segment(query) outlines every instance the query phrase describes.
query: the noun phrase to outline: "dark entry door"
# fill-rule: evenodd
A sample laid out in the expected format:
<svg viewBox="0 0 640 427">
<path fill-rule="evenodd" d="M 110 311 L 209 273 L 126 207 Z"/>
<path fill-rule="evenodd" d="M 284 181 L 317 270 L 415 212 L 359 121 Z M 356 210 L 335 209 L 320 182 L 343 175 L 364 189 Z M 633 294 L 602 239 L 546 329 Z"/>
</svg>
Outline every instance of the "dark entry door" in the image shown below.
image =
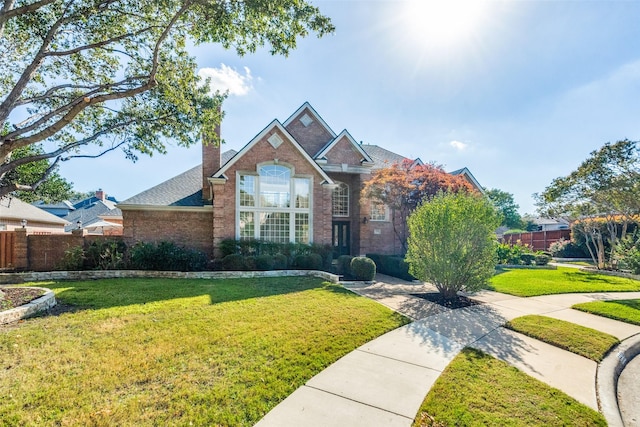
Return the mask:
<svg viewBox="0 0 640 427">
<path fill-rule="evenodd" d="M 333 245 L 334 257 L 335 259 L 341 255 L 350 255 L 350 221 L 333 221 L 332 234 L 332 241 Z"/>
</svg>

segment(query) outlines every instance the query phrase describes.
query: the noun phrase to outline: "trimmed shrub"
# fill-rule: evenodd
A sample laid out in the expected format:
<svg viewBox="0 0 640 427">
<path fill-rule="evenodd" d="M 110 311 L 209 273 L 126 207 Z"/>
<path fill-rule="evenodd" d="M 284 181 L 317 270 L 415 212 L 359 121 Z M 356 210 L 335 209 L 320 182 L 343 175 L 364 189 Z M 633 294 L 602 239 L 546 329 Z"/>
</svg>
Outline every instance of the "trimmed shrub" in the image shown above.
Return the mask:
<svg viewBox="0 0 640 427">
<path fill-rule="evenodd" d="M 82 270 L 84 264 L 85 258 L 85 254 L 84 250 L 82 246 L 73 246 L 66 250 L 63 257 L 57 267 L 58 270 L 69 271 L 75 271 Z"/>
<path fill-rule="evenodd" d="M 375 262 L 377 273 L 385 274 L 405 280 L 412 281 L 416 279 L 409 272 L 409 266 L 402 257 L 398 256 L 384 255 L 369 253 L 365 255 Z"/>
<path fill-rule="evenodd" d="M 351 270 L 350 265 L 353 258 L 349 255 L 342 255 L 337 258 L 336 266 L 337 274 L 342 275 L 346 277 L 350 277 L 352 273 Z"/>
<path fill-rule="evenodd" d="M 238 242 L 234 239 L 225 239 L 221 241 L 220 245 L 220 249 L 223 258 L 229 255 L 239 253 L 239 249 Z"/>
<path fill-rule="evenodd" d="M 273 269 L 278 270 L 283 270 L 287 268 L 288 264 L 288 257 L 283 254 L 275 254 L 273 257 Z"/>
<path fill-rule="evenodd" d="M 247 256 L 243 257 L 244 264 L 243 269 L 243 270 L 248 271 L 253 271 L 257 270 L 257 267 L 256 256 Z"/>
<path fill-rule="evenodd" d="M 536 255 L 534 254 L 526 253 L 520 255 L 520 260 L 522 264 L 527 265 L 531 265 L 535 259 L 536 257 Z"/>
<path fill-rule="evenodd" d="M 351 271 L 354 277 L 358 280 L 365 280 L 369 281 L 375 279 L 376 269 L 376 265 L 372 259 L 365 257 L 355 257 L 351 260 L 350 267 Z"/>
<path fill-rule="evenodd" d="M 222 265 L 224 270 L 233 271 L 241 271 L 245 269 L 244 257 L 239 254 L 231 254 L 226 256 L 222 260 Z"/>
<path fill-rule="evenodd" d="M 261 271 L 272 270 L 274 266 L 274 257 L 270 255 L 260 255 L 255 258 L 256 269 Z"/>
<path fill-rule="evenodd" d="M 537 253 L 535 256 L 535 265 L 542 266 L 546 265 L 550 262 L 552 258 L 548 255 L 544 253 Z"/>
<path fill-rule="evenodd" d="M 549 251 L 551 256 L 561 258 L 580 258 L 591 257 L 587 252 L 586 254 L 583 247 L 575 244 L 569 240 L 563 238 L 549 245 Z"/>
<path fill-rule="evenodd" d="M 322 270 L 323 268 L 324 261 L 322 256 L 318 253 L 311 253 L 309 256 L 309 269 L 314 270 Z"/>
<path fill-rule="evenodd" d="M 84 251 L 84 268 L 95 270 L 110 270 L 123 268 L 125 265 L 125 254 L 127 250 L 126 244 L 121 240 L 96 240 L 91 242 Z"/>
<path fill-rule="evenodd" d="M 309 269 L 309 265 L 311 264 L 310 257 L 309 255 L 305 254 L 299 254 L 294 257 L 293 261 L 292 266 L 297 269 Z"/>
</svg>

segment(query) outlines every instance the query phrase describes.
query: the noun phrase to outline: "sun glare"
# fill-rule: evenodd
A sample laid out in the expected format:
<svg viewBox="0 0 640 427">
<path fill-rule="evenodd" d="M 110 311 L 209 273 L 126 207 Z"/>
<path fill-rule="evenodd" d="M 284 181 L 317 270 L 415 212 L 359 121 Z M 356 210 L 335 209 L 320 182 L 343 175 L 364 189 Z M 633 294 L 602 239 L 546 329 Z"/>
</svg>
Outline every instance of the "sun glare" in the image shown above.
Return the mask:
<svg viewBox="0 0 640 427">
<path fill-rule="evenodd" d="M 423 0 L 402 2 L 403 7 L 402 16 L 402 23 L 406 25 L 408 36 L 415 41 L 434 47 L 450 47 L 464 41 L 473 35 L 480 23 L 485 19 L 487 0 Z"/>
</svg>

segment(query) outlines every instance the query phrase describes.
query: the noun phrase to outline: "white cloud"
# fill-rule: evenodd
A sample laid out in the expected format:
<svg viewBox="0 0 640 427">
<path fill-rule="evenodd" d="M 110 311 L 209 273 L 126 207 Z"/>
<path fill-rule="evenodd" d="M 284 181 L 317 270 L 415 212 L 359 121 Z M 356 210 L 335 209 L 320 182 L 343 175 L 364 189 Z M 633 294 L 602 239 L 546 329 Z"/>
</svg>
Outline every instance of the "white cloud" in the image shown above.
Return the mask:
<svg viewBox="0 0 640 427">
<path fill-rule="evenodd" d="M 467 149 L 469 145 L 460 141 L 454 140 L 449 143 L 450 146 L 459 151 L 463 151 Z"/>
<path fill-rule="evenodd" d="M 248 67 L 244 67 L 244 75 L 231 67 L 221 63 L 221 68 L 202 68 L 198 71 L 198 75 L 203 79 L 210 78 L 210 88 L 212 93 L 219 91 L 223 93 L 227 91 L 231 95 L 243 96 L 248 94 L 253 87 L 252 85 L 253 77 L 251 71 Z"/>
</svg>

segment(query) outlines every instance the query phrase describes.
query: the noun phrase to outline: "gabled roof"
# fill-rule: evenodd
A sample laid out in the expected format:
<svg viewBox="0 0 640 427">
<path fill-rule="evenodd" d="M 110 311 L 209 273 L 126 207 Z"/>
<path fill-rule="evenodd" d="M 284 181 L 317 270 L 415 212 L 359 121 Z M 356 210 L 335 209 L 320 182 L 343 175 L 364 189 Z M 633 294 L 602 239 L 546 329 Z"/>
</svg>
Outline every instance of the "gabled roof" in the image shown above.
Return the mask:
<svg viewBox="0 0 640 427">
<path fill-rule="evenodd" d="M 385 149 L 376 145 L 363 144 L 361 147 L 370 155 L 370 158 L 375 162 L 373 169 L 379 169 L 387 167 L 395 163 L 399 164 L 406 160 L 412 160 L 403 156 Z"/>
<path fill-rule="evenodd" d="M 21 221 L 22 219 L 26 219 L 28 223 L 33 222 L 60 225 L 60 226 L 65 225 L 69 222 L 60 218 L 40 208 L 22 201 L 15 197 L 8 196 L 0 199 L 0 219 L 9 219 Z"/>
<path fill-rule="evenodd" d="M 365 162 L 373 163 L 372 159 L 366 151 L 364 151 L 360 144 L 358 144 L 355 140 L 346 129 L 345 129 L 324 147 L 316 154 L 315 159 L 321 159 L 326 156 L 329 151 L 344 137 L 346 137 L 356 151 L 360 153 L 363 157 Z"/>
<path fill-rule="evenodd" d="M 306 108 L 314 117 L 327 131 L 333 138 L 337 137 L 335 133 L 309 103 L 310 102 L 306 102 L 301 106 L 284 122 L 283 126 L 286 127 Z"/>
<path fill-rule="evenodd" d="M 484 193 L 484 189 L 483 188 L 475 178 L 472 173 L 471 173 L 467 167 L 462 168 L 448 173 L 451 175 L 462 175 L 466 177 L 476 188 L 479 192 Z"/>
<path fill-rule="evenodd" d="M 213 178 L 219 178 L 224 177 L 224 173 L 265 136 L 269 132 L 274 129 L 278 129 L 289 141 L 293 146 L 313 167 L 322 177 L 327 183 L 332 184 L 333 181 L 308 154 L 278 120 L 276 119 L 267 126 L 247 144 L 230 160 L 218 171 L 214 173 Z"/>
<path fill-rule="evenodd" d="M 76 228 L 77 221 L 81 221 L 83 227 L 88 226 L 95 222 L 100 221 L 100 216 L 109 213 L 113 216 L 122 216 L 121 210 L 110 200 L 98 200 L 91 205 L 87 205 L 71 212 L 62 219 L 66 220 L 69 224 L 65 227 L 65 231 L 70 231 Z"/>
</svg>

